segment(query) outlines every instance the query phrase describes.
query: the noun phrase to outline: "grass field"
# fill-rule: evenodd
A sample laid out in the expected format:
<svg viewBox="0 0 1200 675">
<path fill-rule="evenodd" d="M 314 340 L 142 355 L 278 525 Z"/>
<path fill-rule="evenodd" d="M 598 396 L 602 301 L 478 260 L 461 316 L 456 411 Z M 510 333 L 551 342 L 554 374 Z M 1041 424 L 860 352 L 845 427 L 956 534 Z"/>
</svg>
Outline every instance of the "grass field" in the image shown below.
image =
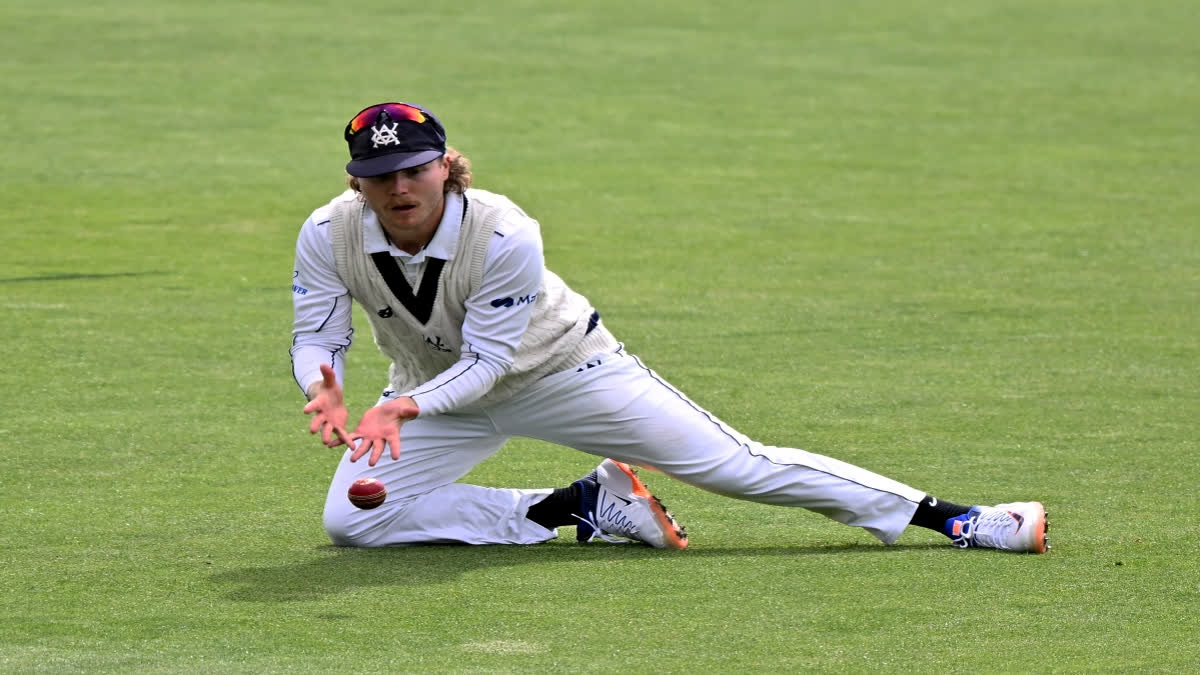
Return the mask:
<svg viewBox="0 0 1200 675">
<path fill-rule="evenodd" d="M 7 0 L 0 9 L 7 57 L 0 62 L 0 251 L 0 319 L 6 346 L 0 440 L 0 669 L 4 672 L 1101 672 L 1193 672 L 1199 667 L 1200 247 L 1200 12 L 1190 0 L 795 2 L 614 3 L 513 0 L 445 4 L 104 0 L 55 3 Z M 509 195 L 542 223 L 549 266 L 592 300 L 621 341 L 698 402 L 757 440 L 831 454 L 961 503 L 1040 499 L 1051 509 L 1053 551 L 1043 557 L 955 550 L 930 531 L 908 531 L 894 548 L 810 513 L 727 500 L 658 476 L 651 485 L 690 528 L 693 546 L 683 553 L 559 541 L 535 547 L 332 548 L 319 517 L 336 456 L 307 434 L 302 398 L 289 373 L 290 283 L 295 236 L 307 214 L 342 188 L 342 125 L 362 105 L 407 99 L 431 106 L 475 165 L 477 186 Z M 512 487 L 562 486 L 593 467 L 596 458 L 546 444 L 516 441 L 469 476 L 477 484 Z M 371 405 L 386 382 L 361 313 L 347 376 L 352 410 Z"/>
</svg>

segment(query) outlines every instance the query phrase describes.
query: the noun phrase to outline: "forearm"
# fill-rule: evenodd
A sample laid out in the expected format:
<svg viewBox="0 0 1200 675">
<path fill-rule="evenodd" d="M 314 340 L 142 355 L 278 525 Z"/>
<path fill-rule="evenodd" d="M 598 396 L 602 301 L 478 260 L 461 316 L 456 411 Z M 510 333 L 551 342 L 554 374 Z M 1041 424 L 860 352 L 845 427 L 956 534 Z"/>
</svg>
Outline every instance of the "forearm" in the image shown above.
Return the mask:
<svg viewBox="0 0 1200 675">
<path fill-rule="evenodd" d="M 321 381 L 320 365 L 324 364 L 332 367 L 336 373 L 338 381 L 342 380 L 345 354 L 353 340 L 351 300 L 348 290 L 339 277 L 333 260 L 326 226 L 328 219 L 319 215 L 323 210 L 318 210 L 304 225 L 298 240 L 292 287 L 294 318 L 290 353 L 295 382 L 311 401 L 313 384 Z"/>
<path fill-rule="evenodd" d="M 506 372 L 506 366 L 476 354 L 465 354 L 456 364 L 433 379 L 408 391 L 401 393 L 401 397 L 410 397 L 420 409 L 420 416 L 435 415 L 468 406 L 486 394 Z"/>
<path fill-rule="evenodd" d="M 291 355 L 293 375 L 297 384 L 301 390 L 310 401 L 315 397 L 322 384 L 322 375 L 320 371 L 320 365 L 325 364 L 333 368 L 340 383 L 344 378 L 345 348 L 339 348 L 331 349 L 327 346 L 307 345 L 296 345 L 291 350 Z"/>
</svg>

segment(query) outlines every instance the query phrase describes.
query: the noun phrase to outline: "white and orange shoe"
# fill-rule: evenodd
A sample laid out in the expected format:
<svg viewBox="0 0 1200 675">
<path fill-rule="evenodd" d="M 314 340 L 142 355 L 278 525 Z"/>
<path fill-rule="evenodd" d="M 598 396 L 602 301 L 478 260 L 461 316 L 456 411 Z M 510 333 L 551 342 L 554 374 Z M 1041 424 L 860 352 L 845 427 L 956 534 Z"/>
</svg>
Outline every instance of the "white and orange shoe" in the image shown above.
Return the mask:
<svg viewBox="0 0 1200 675">
<path fill-rule="evenodd" d="M 1000 549 L 1019 552 L 1044 553 L 1050 548 L 1047 535 L 1048 529 L 1047 514 L 1041 502 L 1017 502 L 993 506 L 974 506 L 964 515 L 949 521 L 951 538 L 954 545 L 963 548 L 975 547 Z"/>
<path fill-rule="evenodd" d="M 627 464 L 606 459 L 595 470 L 575 483 L 581 487 L 581 503 L 583 514 L 575 514 L 581 521 L 577 527 L 577 540 L 587 542 L 597 537 L 610 542 L 639 541 L 656 548 L 684 549 L 688 544 L 686 530 L 672 515 L 637 476 L 635 470 Z"/>
</svg>

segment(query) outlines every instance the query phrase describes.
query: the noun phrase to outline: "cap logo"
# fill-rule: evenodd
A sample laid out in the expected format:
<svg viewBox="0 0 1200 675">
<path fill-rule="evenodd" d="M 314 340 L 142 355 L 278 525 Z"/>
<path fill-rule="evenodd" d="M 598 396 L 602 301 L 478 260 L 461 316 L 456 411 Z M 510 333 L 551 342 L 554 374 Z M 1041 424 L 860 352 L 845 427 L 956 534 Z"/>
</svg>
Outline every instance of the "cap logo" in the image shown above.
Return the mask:
<svg viewBox="0 0 1200 675">
<path fill-rule="evenodd" d="M 400 145 L 400 141 L 396 134 L 398 122 L 393 122 L 390 127 L 386 123 L 376 124 L 371 127 L 373 148 L 389 145 Z"/>
<path fill-rule="evenodd" d="M 343 135 L 350 151 L 351 160 L 346 166 L 346 173 L 358 177 L 377 176 L 419 166 L 446 154 L 446 139 L 444 129 L 434 115 L 413 104 L 399 103 L 380 103 L 364 109 L 354 116 L 346 126 Z"/>
</svg>

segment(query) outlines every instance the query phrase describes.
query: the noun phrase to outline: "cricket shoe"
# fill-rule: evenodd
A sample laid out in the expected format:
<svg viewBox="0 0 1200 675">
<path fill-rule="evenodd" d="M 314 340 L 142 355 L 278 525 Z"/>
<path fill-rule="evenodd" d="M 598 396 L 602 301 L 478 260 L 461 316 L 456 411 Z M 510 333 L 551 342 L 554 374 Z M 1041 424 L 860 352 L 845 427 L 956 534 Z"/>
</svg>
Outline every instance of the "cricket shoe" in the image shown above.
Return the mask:
<svg viewBox="0 0 1200 675">
<path fill-rule="evenodd" d="M 628 464 L 605 459 L 596 469 L 574 484 L 581 486 L 581 514 L 575 514 L 580 521 L 577 527 L 577 541 L 588 542 L 597 537 L 613 543 L 624 543 L 628 540 L 639 541 L 656 548 L 684 549 L 688 544 L 686 530 L 648 489 Z"/>
<path fill-rule="evenodd" d="M 974 506 L 965 514 L 949 521 L 949 533 L 954 545 L 963 548 L 975 547 L 1000 549 L 1019 552 L 1044 553 L 1049 549 L 1047 533 L 1048 529 L 1047 514 L 1041 502 L 1018 502 L 993 506 Z"/>
</svg>

